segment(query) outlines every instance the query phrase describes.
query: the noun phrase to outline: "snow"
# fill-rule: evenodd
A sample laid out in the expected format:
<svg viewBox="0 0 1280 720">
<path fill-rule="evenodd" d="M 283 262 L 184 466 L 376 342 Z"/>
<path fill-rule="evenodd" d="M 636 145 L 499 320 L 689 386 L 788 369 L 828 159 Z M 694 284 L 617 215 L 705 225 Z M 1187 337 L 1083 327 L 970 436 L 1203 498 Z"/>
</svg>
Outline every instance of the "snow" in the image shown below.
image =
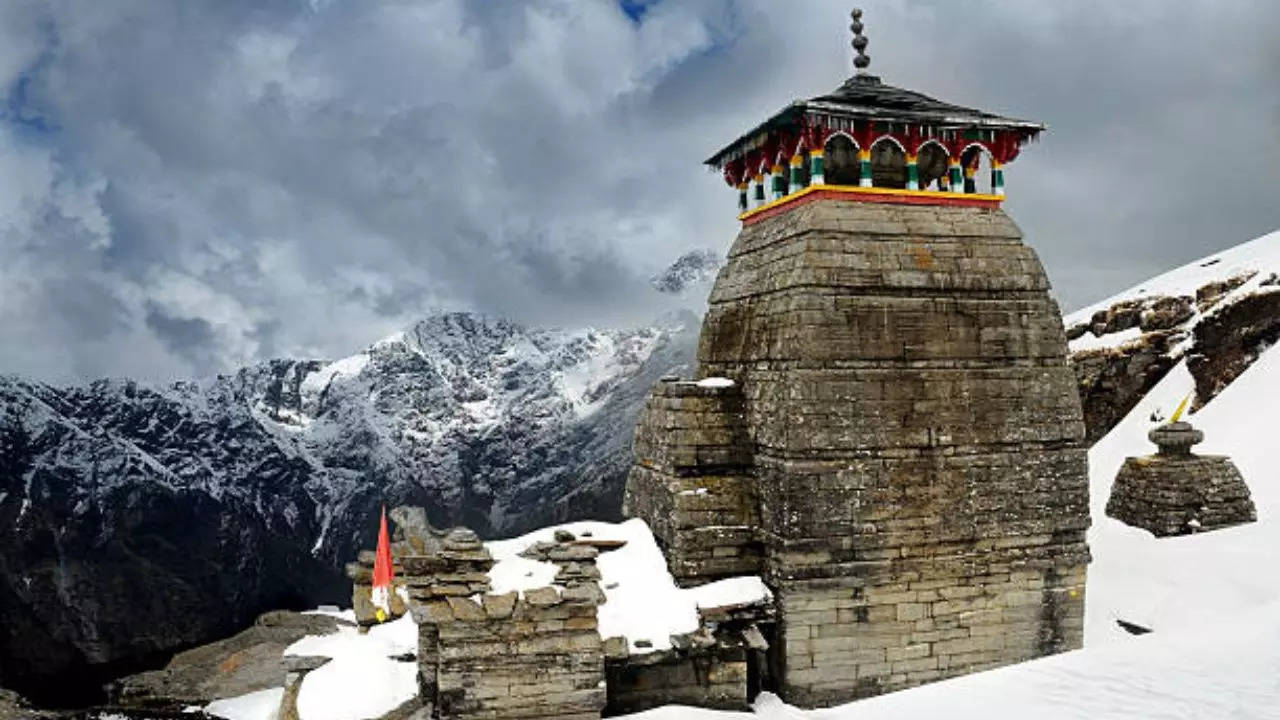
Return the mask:
<svg viewBox="0 0 1280 720">
<path fill-rule="evenodd" d="M 1141 338 L 1144 332 L 1138 327 L 1134 327 L 1126 330 L 1107 334 L 1100 336 L 1096 336 L 1089 332 L 1069 342 L 1069 349 L 1071 353 L 1108 348 L 1117 348 Z"/>
<path fill-rule="evenodd" d="M 1207 283 L 1224 280 L 1242 274 L 1256 272 L 1263 276 L 1280 269 L 1280 231 L 1276 231 L 1195 261 L 1150 279 L 1116 295 L 1073 312 L 1067 316 L 1065 324 L 1069 326 L 1089 319 L 1093 313 L 1124 300 L 1165 295 L 1195 295 L 1196 290 Z M 1255 277 L 1253 281 L 1260 281 L 1262 277 Z"/>
<path fill-rule="evenodd" d="M 324 605 L 312 610 L 304 611 L 303 614 L 309 614 L 324 615 L 333 617 L 353 623 L 357 622 L 353 609 L 341 609 L 336 606 L 328 605 Z"/>
<path fill-rule="evenodd" d="M 552 542 L 556 530 L 564 529 L 581 538 L 586 532 L 595 540 L 622 540 L 627 543 L 619 548 L 602 552 L 596 560 L 606 601 L 598 610 L 599 632 L 605 638 L 620 636 L 627 638 L 632 653 L 639 654 L 671 648 L 670 635 L 696 631 L 699 625 L 697 609 L 749 603 L 769 599 L 770 592 L 757 575 L 722 580 L 694 588 L 679 588 L 669 572 L 665 560 L 648 527 L 641 519 L 631 519 L 621 523 L 579 522 L 544 528 L 517 538 L 485 543 L 496 562 L 489 574 L 494 593 L 529 590 L 551 584 L 557 571 L 555 564 L 517 557 L 519 552 L 539 541 Z M 636 641 L 647 640 L 651 647 L 637 647 Z"/>
<path fill-rule="evenodd" d="M 559 390 L 572 405 L 577 417 L 585 417 L 595 412 L 608 397 L 608 392 L 601 392 L 619 379 L 635 372 L 651 354 L 661 336 L 655 332 L 644 332 L 633 335 L 625 335 L 588 329 L 566 336 L 565 347 L 580 346 L 590 351 L 584 359 L 557 372 L 556 377 Z"/>
<path fill-rule="evenodd" d="M 273 688 L 231 698 L 217 700 L 204 707 L 205 713 L 230 720 L 276 720 L 284 688 Z"/>
<path fill-rule="evenodd" d="M 720 388 L 731 387 L 735 384 L 732 379 L 721 377 L 708 377 L 696 382 L 699 387 L 710 388 Z"/>
<path fill-rule="evenodd" d="M 342 627 L 334 634 L 305 637 L 286 648 L 284 655 L 331 657 L 331 661 L 307 674 L 302 681 L 297 702 L 300 720 L 356 720 L 379 717 L 417 696 L 417 662 L 396 661 L 391 657 L 417 653 L 418 632 L 411 615 L 407 614 L 396 620 L 372 628 L 363 636 L 354 628 Z"/>
<path fill-rule="evenodd" d="M 370 356 L 366 351 L 358 354 L 333 362 L 307 375 L 303 380 L 300 386 L 300 392 L 306 396 L 317 396 L 338 376 L 354 376 L 359 374 L 368 364 Z"/>
</svg>

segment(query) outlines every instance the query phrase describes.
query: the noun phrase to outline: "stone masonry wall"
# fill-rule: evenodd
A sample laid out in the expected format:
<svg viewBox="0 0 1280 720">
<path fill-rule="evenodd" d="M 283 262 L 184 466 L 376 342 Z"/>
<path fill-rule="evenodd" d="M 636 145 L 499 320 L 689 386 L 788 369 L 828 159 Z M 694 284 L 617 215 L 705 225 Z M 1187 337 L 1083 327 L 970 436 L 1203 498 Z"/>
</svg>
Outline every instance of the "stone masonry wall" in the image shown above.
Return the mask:
<svg viewBox="0 0 1280 720">
<path fill-rule="evenodd" d="M 634 446 L 636 462 L 628 482 L 624 503 L 624 514 L 645 519 L 664 550 L 673 576 L 683 585 L 697 584 L 718 578 L 759 572 L 761 553 L 756 531 L 759 524 L 753 479 L 749 476 L 752 461 L 739 386 L 709 387 L 667 379 L 655 386 L 638 421 Z"/>
<path fill-rule="evenodd" d="M 455 529 L 444 538 L 443 548 L 429 555 L 407 556 L 400 559 L 419 631 L 419 696 L 443 720 L 474 718 L 487 720 L 553 718 L 571 720 L 597 719 L 605 704 L 603 643 L 598 632 L 596 607 L 605 600 L 595 580 L 600 576 L 594 566 L 596 547 L 551 543 L 530 550 L 561 565 L 556 584 L 519 593 L 491 594 L 487 572 L 494 564 L 487 550 L 471 530 Z"/>
<path fill-rule="evenodd" d="M 1058 310 L 1040 263 L 1003 211 L 971 208 L 889 205 L 832 199 L 811 203 L 743 228 L 714 287 L 700 339 L 698 377 L 728 376 L 741 386 L 764 555 L 762 570 L 780 604 L 775 649 L 780 694 L 800 705 L 830 704 L 1080 646 L 1088 527 L 1087 469 L 1081 409 Z"/>
</svg>

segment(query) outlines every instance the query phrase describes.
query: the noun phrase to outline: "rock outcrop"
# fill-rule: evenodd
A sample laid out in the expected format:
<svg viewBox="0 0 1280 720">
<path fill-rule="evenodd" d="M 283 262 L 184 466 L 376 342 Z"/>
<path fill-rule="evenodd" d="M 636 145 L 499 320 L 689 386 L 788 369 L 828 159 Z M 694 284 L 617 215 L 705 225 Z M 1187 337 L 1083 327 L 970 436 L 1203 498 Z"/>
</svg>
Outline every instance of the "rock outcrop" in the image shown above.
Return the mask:
<svg viewBox="0 0 1280 720">
<path fill-rule="evenodd" d="M 1151 332 L 1134 341 L 1117 346 L 1085 350 L 1072 354 L 1071 361 L 1076 377 L 1084 414 L 1086 430 L 1086 441 L 1091 444 L 1102 437 L 1128 414 L 1133 407 L 1178 361 L 1177 345 L 1186 337 L 1185 332 L 1165 329 Z"/>
<path fill-rule="evenodd" d="M 110 701 L 113 706 L 144 709 L 180 711 L 191 705 L 204 705 L 216 699 L 229 698 L 284 685 L 287 667 L 283 652 L 288 646 L 305 636 L 331 633 L 347 621 L 321 614 L 274 611 L 260 616 L 251 627 L 229 638 L 178 653 L 161 669 L 125 677 L 112 684 Z"/>
</svg>

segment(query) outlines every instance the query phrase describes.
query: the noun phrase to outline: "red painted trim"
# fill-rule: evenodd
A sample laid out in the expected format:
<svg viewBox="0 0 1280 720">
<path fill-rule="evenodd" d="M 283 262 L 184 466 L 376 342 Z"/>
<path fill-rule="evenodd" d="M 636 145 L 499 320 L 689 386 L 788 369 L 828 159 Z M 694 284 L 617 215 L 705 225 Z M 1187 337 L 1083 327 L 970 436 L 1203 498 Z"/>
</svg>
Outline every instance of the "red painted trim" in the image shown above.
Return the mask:
<svg viewBox="0 0 1280 720">
<path fill-rule="evenodd" d="M 815 189 L 801 195 L 796 195 L 790 203 L 785 201 L 742 219 L 743 225 L 747 226 L 782 214 L 815 201 L 826 199 L 887 204 L 927 205 L 971 207 L 990 209 L 998 209 L 1002 202 L 997 199 L 981 198 L 949 193 L 929 193 L 929 196 L 888 194 L 854 193 L 831 190 Z"/>
</svg>

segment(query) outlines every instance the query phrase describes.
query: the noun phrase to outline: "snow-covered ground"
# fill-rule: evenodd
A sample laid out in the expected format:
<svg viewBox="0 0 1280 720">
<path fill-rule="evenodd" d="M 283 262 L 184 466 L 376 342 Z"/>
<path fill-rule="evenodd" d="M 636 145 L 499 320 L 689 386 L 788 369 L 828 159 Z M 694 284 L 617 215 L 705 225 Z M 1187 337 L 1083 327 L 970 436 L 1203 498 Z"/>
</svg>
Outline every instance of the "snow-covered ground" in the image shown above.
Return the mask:
<svg viewBox="0 0 1280 720">
<path fill-rule="evenodd" d="M 617 524 L 598 522 L 578 522 L 542 529 L 514 539 L 486 543 L 496 561 L 490 575 L 494 593 L 522 591 L 549 585 L 558 570 L 554 564 L 521 558 L 517 554 L 536 542 L 553 540 L 555 530 L 564 529 L 580 537 L 587 535 L 596 540 L 621 540 L 627 542 L 622 547 L 601 553 L 596 561 L 601 577 L 600 583 L 607 600 L 598 610 L 599 632 L 605 638 L 620 636 L 628 639 L 631 652 L 637 654 L 671 648 L 670 635 L 695 631 L 698 627 L 697 607 L 718 607 L 759 601 L 770 597 L 770 592 L 757 575 L 726 579 L 694 588 L 679 588 L 669 572 L 663 556 L 646 524 L 642 520 L 634 519 Z"/>
</svg>

